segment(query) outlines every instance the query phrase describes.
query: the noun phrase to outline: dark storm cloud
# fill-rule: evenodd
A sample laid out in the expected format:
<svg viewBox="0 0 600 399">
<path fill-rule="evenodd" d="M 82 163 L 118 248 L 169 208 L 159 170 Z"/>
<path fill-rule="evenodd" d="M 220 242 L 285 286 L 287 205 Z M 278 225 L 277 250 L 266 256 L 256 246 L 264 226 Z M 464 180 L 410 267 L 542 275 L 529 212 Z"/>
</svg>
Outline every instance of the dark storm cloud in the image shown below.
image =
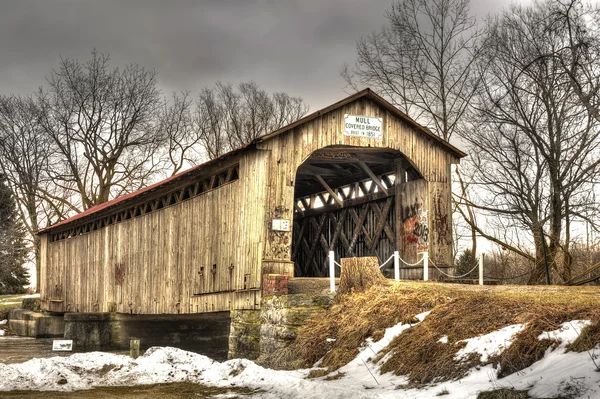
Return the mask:
<svg viewBox="0 0 600 399">
<path fill-rule="evenodd" d="M 212 85 L 218 80 L 234 82 L 251 79 L 271 91 L 283 91 L 304 97 L 314 109 L 327 105 L 343 96 L 343 82 L 339 75 L 341 64 L 355 60 L 355 42 L 360 36 L 379 29 L 385 21 L 384 14 L 392 0 L 319 0 L 157 1 L 64 1 L 55 0 L 15 1 L 0 4 L 0 92 L 24 94 L 32 91 L 45 82 L 43 77 L 58 65 L 59 57 L 86 59 L 93 48 L 110 54 L 115 65 L 134 63 L 157 69 L 161 88 L 166 92 L 174 90 L 189 90 L 195 93 L 202 87 Z"/>
</svg>

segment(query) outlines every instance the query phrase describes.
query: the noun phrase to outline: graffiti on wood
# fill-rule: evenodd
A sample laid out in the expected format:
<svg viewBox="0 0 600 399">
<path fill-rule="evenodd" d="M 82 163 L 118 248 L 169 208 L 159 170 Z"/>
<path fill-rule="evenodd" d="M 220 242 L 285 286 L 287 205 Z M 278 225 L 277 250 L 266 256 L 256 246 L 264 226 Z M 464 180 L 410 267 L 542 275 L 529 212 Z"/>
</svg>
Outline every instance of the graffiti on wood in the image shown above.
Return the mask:
<svg viewBox="0 0 600 399">
<path fill-rule="evenodd" d="M 115 284 L 119 286 L 123 285 L 124 275 L 124 268 L 122 263 L 115 263 L 114 268 Z"/>
<path fill-rule="evenodd" d="M 417 251 L 426 251 L 428 248 L 429 239 L 428 216 L 428 212 L 425 207 L 423 199 L 415 198 L 414 202 L 410 205 L 404 206 L 402 216 L 403 229 L 405 233 L 405 238 L 408 244 L 415 244 Z"/>
<path fill-rule="evenodd" d="M 434 196 L 434 218 L 432 222 L 433 228 L 435 232 L 435 238 L 436 244 L 444 245 L 448 244 L 448 233 L 450 230 L 448 222 L 448 212 L 445 208 L 446 203 L 440 190 L 437 190 Z"/>
</svg>

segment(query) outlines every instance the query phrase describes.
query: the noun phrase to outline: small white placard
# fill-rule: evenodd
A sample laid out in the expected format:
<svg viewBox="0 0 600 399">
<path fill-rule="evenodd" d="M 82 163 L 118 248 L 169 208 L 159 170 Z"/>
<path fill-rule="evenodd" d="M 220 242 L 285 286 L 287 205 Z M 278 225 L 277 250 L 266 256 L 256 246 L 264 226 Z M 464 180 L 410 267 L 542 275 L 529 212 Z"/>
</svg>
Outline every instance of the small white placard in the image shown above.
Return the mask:
<svg viewBox="0 0 600 399">
<path fill-rule="evenodd" d="M 281 219 L 273 219 L 272 222 L 272 230 L 275 231 L 290 231 L 290 222 L 289 220 Z"/>
<path fill-rule="evenodd" d="M 344 134 L 348 136 L 382 139 L 382 132 L 383 118 L 354 115 L 345 114 L 344 127 Z"/>
<path fill-rule="evenodd" d="M 55 351 L 72 351 L 73 344 L 73 340 L 54 340 L 53 343 L 52 350 Z"/>
</svg>

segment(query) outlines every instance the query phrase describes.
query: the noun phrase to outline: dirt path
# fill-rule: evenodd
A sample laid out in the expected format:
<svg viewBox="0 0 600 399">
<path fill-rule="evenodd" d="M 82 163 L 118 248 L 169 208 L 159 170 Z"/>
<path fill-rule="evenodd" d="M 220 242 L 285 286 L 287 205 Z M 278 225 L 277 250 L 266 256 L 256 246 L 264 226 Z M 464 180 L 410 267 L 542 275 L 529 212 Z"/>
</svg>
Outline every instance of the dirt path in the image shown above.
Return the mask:
<svg viewBox="0 0 600 399">
<path fill-rule="evenodd" d="M 31 399 L 57 399 L 61 398 L 78 399 L 107 399 L 111 398 L 130 399 L 136 398 L 161 399 L 176 399 L 185 398 L 206 399 L 227 394 L 227 399 L 242 398 L 246 398 L 251 396 L 258 391 L 252 391 L 245 388 L 218 388 L 189 383 L 174 383 L 172 384 L 166 384 L 146 385 L 130 387 L 105 387 L 82 391 L 68 392 L 44 391 L 46 392 L 32 391 L 22 391 L 0 392 L 0 398 Z"/>
</svg>

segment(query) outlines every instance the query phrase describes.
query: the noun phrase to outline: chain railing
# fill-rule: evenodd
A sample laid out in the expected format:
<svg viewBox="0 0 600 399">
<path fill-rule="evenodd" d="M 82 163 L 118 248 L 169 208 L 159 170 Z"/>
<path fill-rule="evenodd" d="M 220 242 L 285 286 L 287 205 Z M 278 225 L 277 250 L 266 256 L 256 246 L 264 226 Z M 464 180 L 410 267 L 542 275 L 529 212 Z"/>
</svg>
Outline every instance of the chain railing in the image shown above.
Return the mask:
<svg viewBox="0 0 600 399">
<path fill-rule="evenodd" d="M 483 275 L 484 253 L 480 256 L 477 264 L 467 273 L 460 275 L 451 275 L 443 271 L 429 259 L 429 255 L 427 251 L 421 253 L 422 257 L 415 263 L 409 263 L 401 258 L 399 255 L 399 251 L 395 251 L 385 262 L 378 266 L 381 270 L 390 260 L 394 259 L 394 277 L 395 281 L 400 281 L 400 262 L 410 267 L 418 266 L 422 261 L 423 265 L 423 281 L 429 281 L 429 264 L 433 265 L 440 273 L 449 278 L 459 279 L 467 276 L 477 268 L 479 268 L 479 285 L 484 285 Z M 335 292 L 335 267 L 337 266 L 341 269 L 342 265 L 335 261 L 335 256 L 333 251 L 329 251 L 328 257 L 329 261 L 330 292 Z"/>
</svg>

